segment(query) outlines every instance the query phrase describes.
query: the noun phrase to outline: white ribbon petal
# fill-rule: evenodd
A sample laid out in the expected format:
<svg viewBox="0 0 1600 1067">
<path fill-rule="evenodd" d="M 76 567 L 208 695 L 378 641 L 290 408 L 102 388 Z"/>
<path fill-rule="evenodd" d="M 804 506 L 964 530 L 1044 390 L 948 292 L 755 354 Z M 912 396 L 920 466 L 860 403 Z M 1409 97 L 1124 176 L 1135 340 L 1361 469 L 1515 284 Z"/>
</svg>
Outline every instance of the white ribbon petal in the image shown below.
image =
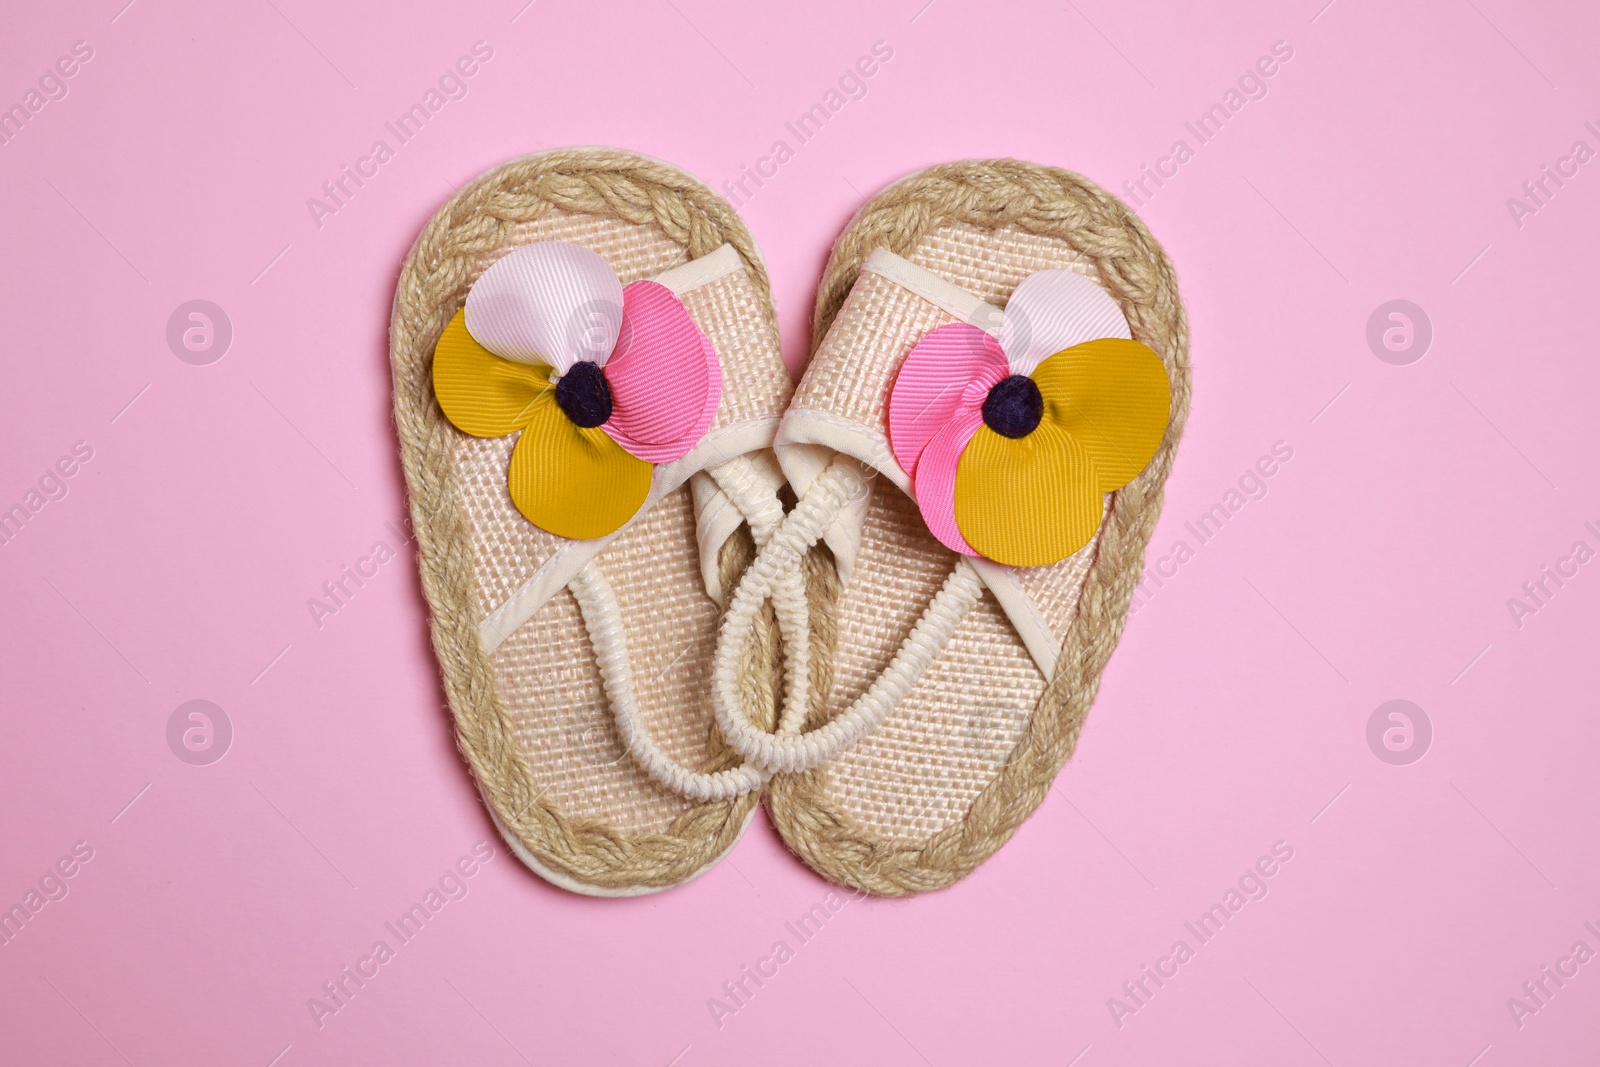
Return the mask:
<svg viewBox="0 0 1600 1067">
<path fill-rule="evenodd" d="M 1085 276 L 1069 270 L 1045 270 L 1028 276 L 1017 286 L 1006 305 L 999 339 L 1013 374 L 1028 375 L 1047 357 L 1082 342 L 1109 337 L 1131 339 L 1130 327 L 1116 302 L 1100 285 Z"/>
<path fill-rule="evenodd" d="M 484 347 L 503 358 L 526 363 L 546 363 L 563 374 L 576 362 L 591 361 L 603 366 L 615 347 L 622 322 L 622 286 L 613 269 L 599 254 L 581 246 L 558 242 L 543 242 L 516 248 L 491 265 L 469 290 L 465 306 L 467 331 Z"/>
</svg>

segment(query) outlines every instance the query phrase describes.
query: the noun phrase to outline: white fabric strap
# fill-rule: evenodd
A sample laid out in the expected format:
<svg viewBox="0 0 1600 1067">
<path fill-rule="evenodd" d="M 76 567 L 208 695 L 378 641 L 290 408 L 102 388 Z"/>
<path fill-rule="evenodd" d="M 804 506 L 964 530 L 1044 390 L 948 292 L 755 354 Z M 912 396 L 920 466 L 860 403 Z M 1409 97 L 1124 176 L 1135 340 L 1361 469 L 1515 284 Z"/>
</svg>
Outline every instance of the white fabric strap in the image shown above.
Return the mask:
<svg viewBox="0 0 1600 1067">
<path fill-rule="evenodd" d="M 982 329 L 998 339 L 1001 335 L 1003 311 L 942 277 L 899 256 L 881 246 L 870 253 L 861 267 L 862 271 L 879 275 L 914 293 L 962 321 Z"/>
<path fill-rule="evenodd" d="M 666 755 L 644 726 L 637 703 L 621 612 L 615 593 L 596 565 L 590 563 L 577 573 L 569 586 L 577 600 L 593 647 L 602 682 L 613 711 L 621 743 L 635 762 L 655 780 L 679 794 L 701 802 L 738 797 L 760 787 L 767 777 L 749 764 L 713 773 L 691 772 Z"/>
<path fill-rule="evenodd" d="M 718 553 L 721 547 L 736 531 L 744 518 L 710 475 L 702 471 L 693 475 L 689 482 L 696 523 L 696 532 L 701 568 L 702 579 L 707 595 L 722 606 L 724 599 L 719 580 Z"/>
<path fill-rule="evenodd" d="M 742 711 L 737 667 L 761 603 L 773 596 L 781 620 L 784 610 L 775 595 L 800 572 L 805 553 L 820 540 L 834 518 L 869 490 L 854 463 L 842 457 L 821 475 L 746 571 L 725 616 L 713 665 L 712 694 L 716 719 L 726 741 L 750 763 L 768 773 L 797 773 L 822 765 L 876 729 L 900 703 L 946 645 L 957 626 L 982 596 L 983 582 L 965 559 L 959 560 L 890 663 L 861 697 L 826 725 L 800 735 L 784 730 L 772 735 L 757 728 Z M 791 670 L 786 662 L 786 690 L 781 722 L 786 727 L 802 722 L 809 702 L 808 672 Z"/>
<path fill-rule="evenodd" d="M 732 244 L 725 243 L 713 252 L 658 274 L 653 280 L 671 290 L 678 296 L 712 283 L 744 269 L 744 261 Z"/>
<path fill-rule="evenodd" d="M 623 620 L 616 595 L 597 566 L 590 561 L 570 582 L 592 643 L 605 692 L 612 709 L 621 743 L 638 766 L 665 787 L 698 803 L 728 799 L 759 789 L 771 774 L 749 763 L 717 772 L 696 772 L 682 766 L 660 748 L 644 723 L 637 701 Z M 796 568 L 781 576 L 771 592 L 784 649 L 784 669 L 788 695 L 778 727 L 780 737 L 795 733 L 803 722 L 809 669 L 809 616 L 801 572 Z M 766 545 L 783 524 L 784 514 L 776 493 L 757 460 L 742 455 L 709 471 L 709 475 L 751 527 L 753 538 L 760 547 Z"/>
<path fill-rule="evenodd" d="M 707 595 L 721 606 L 725 606 L 726 594 L 721 587 L 719 560 L 722 547 L 747 519 L 745 512 L 719 483 L 719 478 L 726 480 L 734 470 L 741 482 L 754 481 L 742 486 L 744 508 L 764 508 L 769 503 L 778 510 L 776 521 L 782 520 L 781 506 L 777 502 L 777 495 L 786 479 L 769 449 L 745 455 L 746 463 L 735 466 L 725 464 L 715 475 L 711 472 L 698 472 L 690 479 L 702 573 Z"/>
</svg>

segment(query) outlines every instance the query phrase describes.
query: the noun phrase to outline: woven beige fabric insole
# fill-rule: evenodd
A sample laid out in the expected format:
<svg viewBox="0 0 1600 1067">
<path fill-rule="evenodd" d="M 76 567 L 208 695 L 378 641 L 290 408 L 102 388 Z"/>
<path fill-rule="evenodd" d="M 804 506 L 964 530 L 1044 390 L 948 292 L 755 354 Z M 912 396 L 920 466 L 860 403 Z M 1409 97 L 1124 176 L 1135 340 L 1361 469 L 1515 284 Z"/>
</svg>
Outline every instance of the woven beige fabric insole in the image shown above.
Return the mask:
<svg viewBox="0 0 1600 1067">
<path fill-rule="evenodd" d="M 986 590 L 976 608 L 962 621 L 943 653 L 878 731 L 832 761 L 822 773 L 823 789 L 831 805 L 856 820 L 866 830 L 890 840 L 921 841 L 963 818 L 975 798 L 996 775 L 1019 740 L 1047 682 L 991 593 Z M 959 558 L 930 535 L 914 502 L 884 477 L 877 477 L 854 573 L 840 592 L 837 608 L 838 638 L 828 716 L 847 708 L 881 673 Z M 1061 242 L 1011 229 L 987 231 L 956 224 L 931 232 L 907 258 L 1000 307 L 1022 278 L 1044 269 L 1073 269 L 1094 278 L 1093 268 Z M 1070 625 L 1093 552 L 1093 545 L 1062 564 L 1022 571 L 1023 583 L 1059 640 Z M 951 320 L 913 296 L 884 293 L 884 302 L 905 303 L 907 319 L 927 318 L 929 325 Z M 893 284 L 865 274 L 858 283 L 880 288 Z M 881 396 L 874 396 L 862 406 L 881 410 Z"/>
</svg>

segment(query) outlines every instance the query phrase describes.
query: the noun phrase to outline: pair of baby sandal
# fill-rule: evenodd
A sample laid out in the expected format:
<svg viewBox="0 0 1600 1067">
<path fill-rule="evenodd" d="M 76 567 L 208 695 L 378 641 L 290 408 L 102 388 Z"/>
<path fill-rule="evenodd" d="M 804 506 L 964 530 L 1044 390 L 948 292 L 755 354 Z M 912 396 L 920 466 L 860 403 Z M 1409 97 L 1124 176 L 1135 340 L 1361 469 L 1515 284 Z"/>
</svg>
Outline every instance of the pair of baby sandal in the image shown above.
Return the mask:
<svg viewBox="0 0 1600 1067">
<path fill-rule="evenodd" d="M 796 387 L 782 364 L 768 279 L 755 242 L 733 208 L 697 179 L 658 161 L 617 150 L 578 149 L 530 155 L 486 173 L 449 202 L 422 231 L 402 270 L 391 329 L 396 416 L 433 636 L 460 744 L 489 810 L 512 851 L 546 880 L 576 892 L 617 897 L 658 891 L 694 878 L 733 848 L 764 795 L 771 820 L 794 853 L 828 880 L 891 896 L 947 886 L 974 869 L 1038 806 L 1073 747 L 1136 586 L 1189 400 L 1186 326 L 1171 265 L 1132 211 L 1077 174 L 1004 159 L 938 165 L 895 184 L 863 206 L 834 245 L 817 297 L 812 361 Z"/>
</svg>

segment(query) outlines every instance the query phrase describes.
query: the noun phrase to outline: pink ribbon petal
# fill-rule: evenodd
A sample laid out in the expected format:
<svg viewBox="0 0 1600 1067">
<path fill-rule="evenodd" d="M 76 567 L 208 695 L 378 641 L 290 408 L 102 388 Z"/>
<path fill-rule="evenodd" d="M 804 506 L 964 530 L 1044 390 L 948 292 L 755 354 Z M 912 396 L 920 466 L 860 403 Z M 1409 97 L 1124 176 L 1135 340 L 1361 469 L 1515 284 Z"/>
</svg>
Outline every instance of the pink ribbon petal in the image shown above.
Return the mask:
<svg viewBox="0 0 1600 1067">
<path fill-rule="evenodd" d="M 961 410 L 934 435 L 922 452 L 915 476 L 914 495 L 926 525 L 938 540 L 953 551 L 970 556 L 980 555 L 968 543 L 958 528 L 954 511 L 954 488 L 959 461 L 969 442 L 983 423 L 981 408 Z"/>
<path fill-rule="evenodd" d="M 617 345 L 604 369 L 613 396 L 613 412 L 603 428 L 617 443 L 636 457 L 654 463 L 670 462 L 688 453 L 709 429 L 722 393 L 721 368 L 713 348 L 673 291 L 654 281 L 637 281 L 623 288 L 622 322 Z"/>
<path fill-rule="evenodd" d="M 888 434 L 895 457 L 908 474 L 915 476 L 922 456 L 930 441 L 959 414 L 977 414 L 991 387 L 1009 374 L 1009 366 L 999 343 L 985 331 L 965 323 L 954 323 L 934 329 L 911 350 L 897 374 L 888 402 Z"/>
</svg>

